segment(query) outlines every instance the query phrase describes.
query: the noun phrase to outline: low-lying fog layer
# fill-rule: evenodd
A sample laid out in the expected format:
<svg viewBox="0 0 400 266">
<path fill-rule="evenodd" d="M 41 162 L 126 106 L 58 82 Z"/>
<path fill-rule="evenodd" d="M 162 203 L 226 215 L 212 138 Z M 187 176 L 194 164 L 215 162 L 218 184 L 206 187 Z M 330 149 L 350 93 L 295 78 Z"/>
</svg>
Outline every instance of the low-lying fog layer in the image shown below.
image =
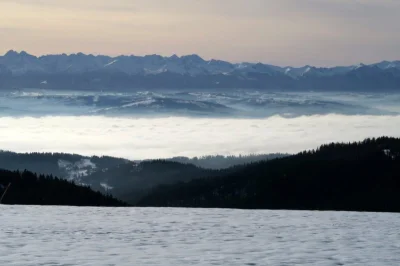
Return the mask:
<svg viewBox="0 0 400 266">
<path fill-rule="evenodd" d="M 0 149 L 21 152 L 39 151 L 44 152 L 60 152 L 77 153 L 87 155 L 107 155 L 123 157 L 130 159 L 137 159 L 160 158 L 178 156 L 195 156 L 211 154 L 237 154 L 281 152 L 286 153 L 294 153 L 307 149 L 313 149 L 324 143 L 340 141 L 358 141 L 368 137 L 391 136 L 400 138 L 400 116 L 350 116 L 329 114 L 320 116 L 302 116 L 294 118 L 286 118 L 275 116 L 263 119 L 231 119 L 175 117 L 167 118 L 115 118 L 96 116 L 64 116 L 35 118 L 29 117 L 16 118 L 12 117 L 0 117 Z"/>
<path fill-rule="evenodd" d="M 76 115 L 91 116 L 110 116 L 114 117 L 129 116 L 152 116 L 161 117 L 170 116 L 234 118 L 262 118 L 277 115 L 288 117 L 296 117 L 304 115 L 324 115 L 332 113 L 346 115 L 400 115 L 400 93 L 339 93 L 328 92 L 324 93 L 300 92 L 296 93 L 274 92 L 263 92 L 250 90 L 210 91 L 192 91 L 188 92 L 182 91 L 143 91 L 124 93 L 87 92 L 67 91 L 52 91 L 33 89 L 24 89 L 0 93 L 0 116 L 33 116 L 38 117 L 51 115 L 56 116 L 72 116 Z"/>
</svg>

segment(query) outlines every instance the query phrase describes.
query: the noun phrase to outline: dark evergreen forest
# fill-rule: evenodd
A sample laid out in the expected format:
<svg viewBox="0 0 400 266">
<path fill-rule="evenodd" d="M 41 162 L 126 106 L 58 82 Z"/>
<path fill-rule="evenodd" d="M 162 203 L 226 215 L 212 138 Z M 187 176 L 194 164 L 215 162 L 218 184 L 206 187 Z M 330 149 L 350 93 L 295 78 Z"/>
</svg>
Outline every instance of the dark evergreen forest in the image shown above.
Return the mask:
<svg viewBox="0 0 400 266">
<path fill-rule="evenodd" d="M 173 162 L 166 160 L 145 161 L 138 163 L 116 160 L 106 157 L 98 157 L 106 160 L 102 164 L 110 167 L 93 173 L 86 178 L 91 187 L 43 174 L 37 175 L 27 171 L 19 172 L 0 170 L 0 184 L 6 186 L 10 181 L 12 185 L 2 203 L 6 204 L 72 205 L 81 206 L 124 206 L 122 200 L 136 206 L 169 207 L 196 207 L 219 208 L 316 210 L 381 211 L 400 212 L 400 139 L 384 137 L 352 143 L 333 143 L 322 146 L 315 150 L 305 151 L 295 155 L 280 157 L 219 170 L 205 169 L 192 164 Z M 49 166 L 53 167 L 60 158 L 60 154 L 49 156 Z M 29 156 L 13 165 L 19 165 L 25 161 L 44 157 L 38 154 L 38 156 L 18 155 L 14 156 Z M 101 189 L 102 182 L 113 186 L 108 193 Z M 76 161 L 80 157 L 66 158 L 73 155 L 62 155 L 64 160 Z M 112 193 L 120 201 L 107 194 Z M 104 192 L 96 192 L 91 189 Z"/>
<path fill-rule="evenodd" d="M 215 170 L 198 167 L 192 164 L 181 163 L 165 160 L 153 160 L 151 161 L 145 161 L 138 164 L 126 164 L 111 168 L 107 171 L 103 172 L 97 172 L 91 175 L 92 180 L 104 180 L 113 186 L 112 193 L 117 197 L 132 204 L 136 203 L 139 199 L 148 193 L 148 191 L 161 184 L 174 184 L 180 182 L 187 182 L 191 180 L 206 177 L 216 177 L 232 173 L 243 167 L 241 165 L 225 169 Z M 92 186 L 96 191 L 101 189 L 97 186 Z"/>
<path fill-rule="evenodd" d="M 224 169 L 239 165 L 241 165 L 255 162 L 269 160 L 277 158 L 281 158 L 290 155 L 288 154 L 275 153 L 271 154 L 254 154 L 234 156 L 234 155 L 227 156 L 217 155 L 211 155 L 191 158 L 185 157 L 174 157 L 166 160 L 187 164 L 192 164 L 202 168 L 211 169 Z"/>
<path fill-rule="evenodd" d="M 25 153 L 17 153 L 9 151 L 0 151 L 0 168 L 10 170 L 20 170 L 28 169 L 36 173 L 45 174 L 50 174 L 55 175 L 61 178 L 65 176 L 65 169 L 59 168 L 59 161 L 62 160 L 70 162 L 76 162 L 83 159 L 90 159 L 94 164 L 104 168 L 117 166 L 116 165 L 128 162 L 124 159 L 106 156 L 98 157 L 99 156 L 86 157 L 78 154 L 58 153 L 41 153 L 37 152 Z"/>
<path fill-rule="evenodd" d="M 6 187 L 11 183 L 11 185 L 8 190 L 3 199 L 2 204 L 35 205 L 58 205 L 81 206 L 126 206 L 126 204 L 121 201 L 116 199 L 109 195 L 104 195 L 99 192 L 95 192 L 88 187 L 84 186 L 79 186 L 69 181 L 51 176 L 39 175 L 26 171 L 21 172 L 15 171 L 0 170 L 0 196 L 2 195 Z"/>
<path fill-rule="evenodd" d="M 234 172 L 220 177 L 202 178 L 176 184 L 159 186 L 151 191 L 139 201 L 138 206 L 234 208 L 257 209 L 330 210 L 367 211 L 381 211 L 400 212 L 400 139 L 383 137 L 376 139 L 367 139 L 361 142 L 353 143 L 340 143 L 324 145 L 316 150 L 307 151 L 288 157 L 273 160 L 250 164 Z"/>
</svg>

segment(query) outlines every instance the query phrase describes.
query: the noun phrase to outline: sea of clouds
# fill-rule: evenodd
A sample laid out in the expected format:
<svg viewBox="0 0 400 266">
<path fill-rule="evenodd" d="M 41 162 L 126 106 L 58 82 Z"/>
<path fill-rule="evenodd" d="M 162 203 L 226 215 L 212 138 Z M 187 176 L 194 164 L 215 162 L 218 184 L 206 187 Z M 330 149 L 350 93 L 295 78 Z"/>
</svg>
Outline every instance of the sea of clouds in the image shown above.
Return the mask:
<svg viewBox="0 0 400 266">
<path fill-rule="evenodd" d="M 313 149 L 324 143 L 337 142 L 359 141 L 369 137 L 389 136 L 400 137 L 400 116 L 348 116 L 332 114 L 328 115 L 304 116 L 294 118 L 285 118 L 277 116 L 261 119 L 218 119 L 177 117 L 165 118 L 116 118 L 88 116 L 79 117 L 71 116 L 60 116 L 35 118 L 29 117 L 18 118 L 12 117 L 0 117 L 0 149 L 21 152 L 59 152 L 76 153 L 86 155 L 106 155 L 122 157 L 130 159 L 140 159 L 163 158 L 175 156 L 186 156 L 190 157 L 214 154 L 231 155 L 255 153 L 271 153 L 275 152 L 294 153 L 307 149 Z"/>
</svg>

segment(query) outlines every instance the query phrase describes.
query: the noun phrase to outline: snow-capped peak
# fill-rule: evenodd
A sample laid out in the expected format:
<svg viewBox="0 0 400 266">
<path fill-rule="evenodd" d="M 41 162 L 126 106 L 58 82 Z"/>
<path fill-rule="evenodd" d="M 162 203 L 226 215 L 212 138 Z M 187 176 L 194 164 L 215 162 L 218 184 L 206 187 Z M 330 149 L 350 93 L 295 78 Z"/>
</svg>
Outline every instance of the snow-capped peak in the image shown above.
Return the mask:
<svg viewBox="0 0 400 266">
<path fill-rule="evenodd" d="M 360 63 L 353 68 L 356 70 L 360 68 L 367 66 L 366 65 L 362 63 Z"/>
</svg>

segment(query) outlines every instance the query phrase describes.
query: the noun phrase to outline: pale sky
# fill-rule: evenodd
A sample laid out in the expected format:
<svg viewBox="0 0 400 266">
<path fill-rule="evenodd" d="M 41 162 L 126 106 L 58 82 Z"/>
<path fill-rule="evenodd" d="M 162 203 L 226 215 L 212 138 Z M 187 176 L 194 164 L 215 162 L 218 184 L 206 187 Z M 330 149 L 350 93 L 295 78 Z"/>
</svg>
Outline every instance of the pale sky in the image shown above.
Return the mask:
<svg viewBox="0 0 400 266">
<path fill-rule="evenodd" d="M 245 61 L 297 66 L 308 64 L 323 66 L 378 62 L 382 60 L 400 60 L 400 0 L 0 0 L 0 55 L 11 49 L 19 51 L 24 50 L 35 55 L 55 53 L 73 53 L 80 52 L 96 54 L 118 55 L 122 54 L 131 55 L 160 54 L 166 56 L 174 54 L 181 55 L 196 53 L 206 59 L 214 58 L 236 62 Z"/>
</svg>

